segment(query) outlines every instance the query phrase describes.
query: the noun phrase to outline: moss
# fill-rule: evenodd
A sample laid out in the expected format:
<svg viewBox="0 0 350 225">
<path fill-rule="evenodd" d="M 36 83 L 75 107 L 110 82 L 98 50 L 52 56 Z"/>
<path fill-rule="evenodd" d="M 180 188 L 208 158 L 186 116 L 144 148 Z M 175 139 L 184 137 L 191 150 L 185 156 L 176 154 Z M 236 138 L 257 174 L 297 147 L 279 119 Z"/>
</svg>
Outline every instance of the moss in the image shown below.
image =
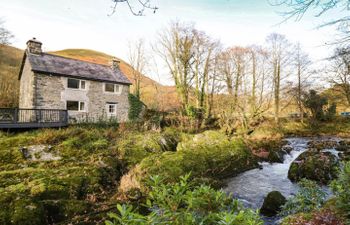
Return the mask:
<svg viewBox="0 0 350 225">
<path fill-rule="evenodd" d="M 128 189 L 140 188 L 144 191 L 144 185 L 149 177 L 153 175 L 158 175 L 162 177 L 168 182 L 174 182 L 178 180 L 181 175 L 191 172 L 193 177 L 212 178 L 223 178 L 231 175 L 235 175 L 249 169 L 256 167 L 257 163 L 244 142 L 240 139 L 230 139 L 222 133 L 210 131 L 207 131 L 201 134 L 196 135 L 192 138 L 188 137 L 179 144 L 176 152 L 167 152 L 160 154 L 150 156 L 144 159 L 140 162 L 139 166 L 131 170 L 121 181 L 120 189 L 127 192 Z"/>
<path fill-rule="evenodd" d="M 87 202 L 88 201 L 76 200 L 45 200 L 44 202 L 43 200 L 43 205 L 47 213 L 47 219 L 49 223 L 50 224 L 54 224 L 65 220 L 71 218 L 73 218 L 78 215 L 85 214 L 92 210 L 92 208 L 91 203 Z"/>
<path fill-rule="evenodd" d="M 269 193 L 268 194 L 265 198 L 262 206 L 260 211 L 263 215 L 270 216 L 274 216 L 278 214 L 276 213 L 279 213 L 282 207 L 286 202 L 286 198 L 278 191 L 273 191 Z"/>
<path fill-rule="evenodd" d="M 303 153 L 292 163 L 288 172 L 288 178 L 293 181 L 298 181 L 304 178 L 316 181 L 323 184 L 328 184 L 332 179 L 336 178 L 338 173 L 339 163 L 336 157 L 332 153 L 328 152 L 319 152 L 316 150 L 310 150 Z"/>
<path fill-rule="evenodd" d="M 11 203 L 12 204 L 10 208 L 11 216 L 11 224 L 16 225 L 30 225 L 47 224 L 46 221 L 46 214 L 43 205 L 38 202 L 35 202 L 29 199 L 18 199 Z"/>
<path fill-rule="evenodd" d="M 130 134 L 122 140 L 118 141 L 118 153 L 120 159 L 126 162 L 128 168 L 131 168 L 142 161 L 145 158 L 154 154 L 159 154 L 165 151 L 174 151 L 180 138 L 178 134 L 170 130 L 168 130 L 163 133 L 153 132 L 145 133 L 147 134 L 141 133 L 136 133 Z"/>
</svg>

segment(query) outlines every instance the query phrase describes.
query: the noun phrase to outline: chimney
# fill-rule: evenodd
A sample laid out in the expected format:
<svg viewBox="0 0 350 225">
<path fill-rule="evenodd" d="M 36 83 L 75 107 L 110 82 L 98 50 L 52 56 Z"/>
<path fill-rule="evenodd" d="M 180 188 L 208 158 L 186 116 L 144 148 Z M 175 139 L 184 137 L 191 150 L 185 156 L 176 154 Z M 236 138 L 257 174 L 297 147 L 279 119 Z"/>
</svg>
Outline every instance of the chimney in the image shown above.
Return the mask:
<svg viewBox="0 0 350 225">
<path fill-rule="evenodd" d="M 27 44 L 27 50 L 29 53 L 36 54 L 41 54 L 42 52 L 42 47 L 41 49 L 42 43 L 40 41 L 36 40 L 36 38 L 35 37 L 30 40 L 28 40 L 26 44 Z"/>
<path fill-rule="evenodd" d="M 114 71 L 115 70 L 119 69 L 120 61 L 120 60 L 114 57 L 111 59 L 111 67 Z"/>
</svg>

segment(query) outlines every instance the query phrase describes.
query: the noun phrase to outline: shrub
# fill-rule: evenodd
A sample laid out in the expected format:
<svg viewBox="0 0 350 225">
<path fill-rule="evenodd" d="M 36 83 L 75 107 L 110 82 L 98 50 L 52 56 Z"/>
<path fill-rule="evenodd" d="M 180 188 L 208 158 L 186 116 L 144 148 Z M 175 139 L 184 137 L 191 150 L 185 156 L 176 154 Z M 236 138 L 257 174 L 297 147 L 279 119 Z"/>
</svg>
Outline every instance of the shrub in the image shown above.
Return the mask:
<svg viewBox="0 0 350 225">
<path fill-rule="evenodd" d="M 333 181 L 331 184 L 331 187 L 333 191 L 337 198 L 336 203 L 337 208 L 344 212 L 349 219 L 350 217 L 350 162 L 346 162 L 344 165 L 343 169 L 340 173 L 338 179 Z"/>
<path fill-rule="evenodd" d="M 142 101 L 134 95 L 129 93 L 128 97 L 130 108 L 128 114 L 128 116 L 129 120 L 134 121 L 140 119 L 140 115 L 144 107 L 144 105 Z"/>
<path fill-rule="evenodd" d="M 263 224 L 257 213 L 251 210 L 243 208 L 239 202 L 226 195 L 223 191 L 217 191 L 207 186 L 203 185 L 195 188 L 189 181 L 189 175 L 180 177 L 180 182 L 169 184 L 164 184 L 159 176 L 150 177 L 150 191 L 146 203 L 146 208 L 150 213 L 143 215 L 131 206 L 123 205 L 117 205 L 118 213 L 109 213 L 110 220 L 105 222 L 106 225 L 122 224 L 196 224 L 252 224 L 256 225 Z"/>
<path fill-rule="evenodd" d="M 344 224 L 341 219 L 339 219 L 337 215 L 333 212 L 329 210 L 322 210 L 320 211 L 316 211 L 310 214 L 310 213 L 304 214 L 306 213 L 302 213 L 292 216 L 290 216 L 284 219 L 282 225 L 306 225 L 304 224 L 311 225 L 344 225 Z"/>
<path fill-rule="evenodd" d="M 305 179 L 302 179 L 298 184 L 300 185 L 300 189 L 296 195 L 296 196 L 289 198 L 286 203 L 282 208 L 282 210 L 280 214 L 284 216 L 299 213 L 307 213 L 317 209 L 321 208 L 326 199 L 326 192 L 321 189 L 322 188 L 318 186 L 316 182 Z"/>
</svg>

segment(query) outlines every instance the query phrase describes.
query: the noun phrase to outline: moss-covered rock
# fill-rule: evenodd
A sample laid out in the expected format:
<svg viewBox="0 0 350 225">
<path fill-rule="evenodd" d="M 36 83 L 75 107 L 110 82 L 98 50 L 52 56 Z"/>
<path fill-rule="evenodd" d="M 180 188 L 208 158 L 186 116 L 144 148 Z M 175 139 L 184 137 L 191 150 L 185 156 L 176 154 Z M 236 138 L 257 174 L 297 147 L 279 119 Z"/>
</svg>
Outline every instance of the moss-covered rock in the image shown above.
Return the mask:
<svg viewBox="0 0 350 225">
<path fill-rule="evenodd" d="M 313 140 L 309 142 L 308 143 L 308 147 L 311 149 L 315 149 L 319 150 L 330 149 L 336 148 L 338 146 L 338 142 L 335 140 Z"/>
<path fill-rule="evenodd" d="M 343 140 L 341 141 L 340 141 L 338 146 L 336 148 L 337 151 L 339 151 L 339 156 L 341 160 L 346 161 L 350 161 L 350 140 Z"/>
<path fill-rule="evenodd" d="M 297 159 L 293 161 L 289 169 L 288 174 L 288 178 L 292 181 L 296 182 L 304 178 L 316 181 L 322 184 L 328 184 L 332 179 L 336 178 L 339 165 L 338 160 L 336 156 L 329 152 L 323 152 L 313 149 L 311 149 L 301 154 Z"/>
<path fill-rule="evenodd" d="M 288 143 L 289 142 L 278 138 L 276 139 L 258 139 L 260 140 L 254 139 L 250 140 L 249 143 L 250 146 L 254 155 L 259 158 L 260 161 L 265 161 L 273 163 L 283 163 L 284 159 L 284 155 L 289 153 L 291 150 L 287 145 Z"/>
<path fill-rule="evenodd" d="M 238 174 L 249 169 L 257 167 L 257 161 L 245 143 L 240 139 L 234 139 L 232 140 L 222 133 L 213 131 L 207 131 L 203 133 L 196 135 L 192 138 L 188 137 L 178 144 L 176 152 L 166 152 L 159 155 L 152 155 L 142 160 L 141 163 L 121 179 L 119 190 L 123 193 L 133 189 L 138 188 L 145 192 L 144 185 L 147 179 L 153 175 L 159 175 L 164 178 L 166 182 L 173 182 L 177 181 L 179 177 L 187 173 L 191 172 L 193 177 L 208 178 L 223 178 L 229 176 Z"/>
<path fill-rule="evenodd" d="M 268 194 L 265 198 L 262 206 L 260 210 L 261 213 L 266 216 L 273 216 L 277 215 L 280 211 L 282 207 L 286 202 L 286 198 L 278 191 L 273 191 L 269 193 Z"/>
<path fill-rule="evenodd" d="M 118 145 L 118 149 L 119 159 L 120 159 L 126 162 L 128 168 L 131 168 L 142 161 L 141 160 L 154 154 L 159 154 L 165 151 L 175 151 L 178 143 L 181 139 L 179 133 L 175 131 L 169 129 L 161 133 L 156 132 L 142 133 L 136 133 L 132 135 L 128 135 L 128 137 L 124 139 L 119 141 Z"/>
</svg>

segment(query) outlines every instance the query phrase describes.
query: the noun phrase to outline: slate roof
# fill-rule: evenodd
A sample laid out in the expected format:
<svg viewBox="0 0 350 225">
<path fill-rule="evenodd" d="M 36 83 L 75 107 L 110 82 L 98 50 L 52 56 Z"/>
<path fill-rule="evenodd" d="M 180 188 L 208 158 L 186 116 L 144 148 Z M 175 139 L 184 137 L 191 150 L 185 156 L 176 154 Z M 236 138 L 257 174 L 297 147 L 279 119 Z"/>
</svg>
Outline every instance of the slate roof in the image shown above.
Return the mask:
<svg viewBox="0 0 350 225">
<path fill-rule="evenodd" d="M 46 53 L 43 53 L 39 55 L 28 53 L 26 53 L 26 58 L 27 56 L 33 71 L 41 73 L 77 78 L 107 82 L 118 83 L 130 85 L 131 83 L 128 79 L 122 72 L 120 69 L 113 69 L 109 66 L 93 63 L 83 61 L 59 56 Z"/>
</svg>

